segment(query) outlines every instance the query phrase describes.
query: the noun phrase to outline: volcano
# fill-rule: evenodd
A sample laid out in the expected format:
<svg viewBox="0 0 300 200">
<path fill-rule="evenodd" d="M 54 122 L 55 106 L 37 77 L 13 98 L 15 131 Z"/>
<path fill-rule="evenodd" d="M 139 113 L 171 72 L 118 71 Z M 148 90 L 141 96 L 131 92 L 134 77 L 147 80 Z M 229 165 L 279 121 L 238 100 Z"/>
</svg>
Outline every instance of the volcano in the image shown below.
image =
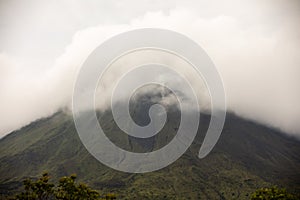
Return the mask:
<svg viewBox="0 0 300 200">
<path fill-rule="evenodd" d="M 210 114 L 200 113 L 200 123 L 196 138 L 187 151 L 174 163 L 160 170 L 142 174 L 134 174 L 117 171 L 102 164 L 89 153 L 81 142 L 75 128 L 72 116 L 66 112 L 60 111 L 51 116 L 38 120 L 26 126 L 7 135 L 0 140 L 0 192 L 2 198 L 14 193 L 22 188 L 22 180 L 29 177 L 36 177 L 47 171 L 56 181 L 59 177 L 76 173 L 79 180 L 84 182 L 103 193 L 116 193 L 119 199 L 249 199 L 252 192 L 261 187 L 276 185 L 284 187 L 295 194 L 300 193 L 300 141 L 277 130 L 240 117 L 232 113 L 227 113 L 225 124 L 220 139 L 210 154 L 203 159 L 199 159 L 197 155 L 210 121 Z M 169 143 L 175 135 L 180 123 L 179 119 L 180 113 L 177 107 L 171 106 L 168 110 L 168 120 L 161 132 L 151 138 L 141 139 L 127 135 L 120 130 L 114 121 L 111 110 L 99 111 L 97 114 L 99 122 L 109 139 L 122 149 L 135 152 L 151 152 Z M 130 104 L 130 112 L 133 119 L 137 124 L 142 125 L 149 123 L 149 117 L 146 113 L 154 102 L 152 97 L 145 95 L 140 97 L 138 103 Z M 158 97 L 163 99 L 163 94 Z"/>
</svg>

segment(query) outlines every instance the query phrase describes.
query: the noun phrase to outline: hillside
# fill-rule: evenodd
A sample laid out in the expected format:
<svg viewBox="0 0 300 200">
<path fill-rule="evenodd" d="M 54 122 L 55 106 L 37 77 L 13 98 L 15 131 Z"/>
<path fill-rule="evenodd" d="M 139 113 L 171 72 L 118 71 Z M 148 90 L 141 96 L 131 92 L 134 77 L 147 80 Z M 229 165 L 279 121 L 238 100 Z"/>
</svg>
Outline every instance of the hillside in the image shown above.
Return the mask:
<svg viewBox="0 0 300 200">
<path fill-rule="evenodd" d="M 210 116 L 205 114 L 201 114 L 200 128 L 193 144 L 181 158 L 169 166 L 159 171 L 143 174 L 130 174 L 113 170 L 100 163 L 88 153 L 80 141 L 75 129 L 72 117 L 64 112 L 59 112 L 50 117 L 38 120 L 21 129 L 11 133 L 0 140 L 0 192 L 2 196 L 12 193 L 20 188 L 22 180 L 26 177 L 36 177 L 44 171 L 48 171 L 55 179 L 59 177 L 76 173 L 79 180 L 87 183 L 96 189 L 104 193 L 112 192 L 117 194 L 119 199 L 249 199 L 249 195 L 257 188 L 276 184 L 287 188 L 294 193 L 300 193 L 300 142 L 277 131 L 244 119 L 228 113 L 223 132 L 219 141 L 213 151 L 205 158 L 200 160 L 197 156 Z M 169 123 L 164 127 L 163 131 L 153 138 L 145 142 L 138 140 L 121 133 L 114 123 L 110 112 L 99 113 L 100 122 L 108 133 L 110 139 L 123 148 L 140 152 L 150 151 L 166 144 L 176 132 L 176 118 L 178 111 L 171 111 Z M 137 113 L 133 115 L 138 119 L 144 119 Z M 162 133 L 169 133 L 171 137 L 164 137 Z"/>
</svg>

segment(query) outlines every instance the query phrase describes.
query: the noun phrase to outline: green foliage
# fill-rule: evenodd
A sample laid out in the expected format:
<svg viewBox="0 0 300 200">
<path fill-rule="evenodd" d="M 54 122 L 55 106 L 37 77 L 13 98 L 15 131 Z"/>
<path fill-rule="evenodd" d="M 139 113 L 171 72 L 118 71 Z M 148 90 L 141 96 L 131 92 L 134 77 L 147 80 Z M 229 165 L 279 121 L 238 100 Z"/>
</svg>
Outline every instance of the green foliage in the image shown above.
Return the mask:
<svg viewBox="0 0 300 200">
<path fill-rule="evenodd" d="M 95 190 L 93 190 L 83 183 L 79 183 L 78 185 L 75 184 L 76 174 L 75 176 L 74 174 L 69 177 L 62 177 L 59 181 L 59 183 L 57 189 L 55 193 L 56 198 L 62 200 L 66 200 L 73 199 L 71 200 L 90 199 L 98 199 L 99 195 L 99 193 Z"/>
<path fill-rule="evenodd" d="M 49 183 L 49 181 L 50 177 L 49 177 L 48 173 L 43 173 L 42 177 L 37 180 L 38 181 L 33 181 L 29 179 L 24 180 L 23 184 L 24 184 L 25 191 L 18 195 L 17 195 L 15 199 L 22 200 L 24 199 L 29 200 L 41 199 L 45 200 L 50 199 L 54 192 L 54 184 Z"/>
<path fill-rule="evenodd" d="M 106 200 L 115 200 L 116 199 L 116 195 L 114 194 L 106 194 L 105 199 Z"/>
<path fill-rule="evenodd" d="M 296 197 L 295 197 L 291 194 L 288 193 L 285 188 L 272 187 L 270 188 L 262 188 L 258 189 L 255 193 L 252 194 L 251 199 L 252 200 L 296 200 Z"/>
<path fill-rule="evenodd" d="M 50 177 L 49 177 L 48 173 L 44 173 L 41 178 L 35 181 L 31 180 L 32 179 L 27 179 L 23 182 L 25 191 L 17 195 L 12 199 L 17 200 L 45 200 L 49 199 L 68 200 L 90 200 L 99 199 L 100 194 L 95 190 L 92 189 L 83 183 L 76 184 L 75 180 L 77 179 L 75 174 L 68 177 L 62 177 L 59 181 L 57 186 L 49 182 Z M 105 199 L 116 199 L 115 195 L 111 194 L 107 194 Z"/>
</svg>

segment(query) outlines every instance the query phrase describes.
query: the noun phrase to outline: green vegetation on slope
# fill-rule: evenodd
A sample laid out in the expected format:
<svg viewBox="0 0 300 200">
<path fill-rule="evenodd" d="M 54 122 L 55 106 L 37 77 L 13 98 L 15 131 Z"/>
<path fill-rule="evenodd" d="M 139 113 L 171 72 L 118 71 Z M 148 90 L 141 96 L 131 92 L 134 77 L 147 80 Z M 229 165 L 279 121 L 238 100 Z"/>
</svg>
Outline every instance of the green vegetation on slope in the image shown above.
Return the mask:
<svg viewBox="0 0 300 200">
<path fill-rule="evenodd" d="M 283 186 L 294 193 L 299 193 L 299 171 L 300 167 L 299 148 L 299 142 L 281 134 L 276 131 L 239 118 L 230 114 L 227 119 L 221 138 L 212 152 L 205 158 L 201 160 L 196 157 L 209 121 L 209 116 L 205 115 L 201 116 L 199 132 L 194 143 L 181 158 L 169 166 L 159 171 L 143 174 L 132 174 L 115 171 L 100 163 L 88 153 L 80 141 L 75 129 L 72 117 L 60 112 L 51 117 L 37 121 L 23 128 L 8 135 L 0 140 L 0 193 L 4 196 L 19 191 L 22 187 L 21 181 L 25 178 L 36 177 L 44 171 L 48 171 L 53 176 L 53 181 L 58 181 L 60 177 L 75 173 L 79 176 L 79 181 L 84 182 L 104 194 L 111 193 L 116 193 L 120 199 L 249 199 L 251 195 L 257 188 L 275 185 Z M 112 139 L 120 145 L 131 145 L 127 148 L 143 150 L 143 144 L 129 137 L 122 136 L 118 137 L 120 133 L 116 127 L 109 113 L 103 113 L 99 115 L 101 122 Z M 165 144 L 164 137 L 157 135 L 151 148 L 157 148 L 156 144 Z M 177 131 L 175 122 L 167 125 L 166 132 Z"/>
<path fill-rule="evenodd" d="M 272 187 L 270 188 L 261 188 L 254 192 L 251 197 L 251 200 L 296 200 L 297 198 L 293 195 L 287 192 L 288 191 L 284 188 Z"/>
<path fill-rule="evenodd" d="M 19 194 L 15 195 L 16 196 L 9 199 L 14 200 L 49 200 L 53 199 L 62 200 L 95 200 L 100 199 L 100 195 L 97 191 L 92 189 L 83 183 L 76 184 L 75 179 L 76 181 L 76 175 L 72 175 L 68 177 L 61 177 L 57 185 L 49 182 L 50 176 L 46 172 L 36 181 L 29 179 L 24 180 L 24 191 Z M 101 199 L 112 200 L 117 198 L 114 194 L 107 194 Z"/>
</svg>

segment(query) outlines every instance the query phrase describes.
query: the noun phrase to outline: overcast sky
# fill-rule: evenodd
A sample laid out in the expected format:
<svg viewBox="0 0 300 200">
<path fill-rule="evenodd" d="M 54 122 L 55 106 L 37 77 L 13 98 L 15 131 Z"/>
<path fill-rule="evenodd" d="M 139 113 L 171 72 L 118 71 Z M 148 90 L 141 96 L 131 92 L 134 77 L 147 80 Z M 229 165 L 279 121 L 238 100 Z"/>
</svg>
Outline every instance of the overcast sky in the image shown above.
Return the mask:
<svg viewBox="0 0 300 200">
<path fill-rule="evenodd" d="M 150 27 L 164 28 L 180 32 L 188 36 L 202 46 L 214 62 L 222 77 L 226 92 L 228 109 L 242 116 L 280 129 L 290 134 L 300 136 L 300 108 L 299 104 L 300 94 L 300 3 L 296 0 L 277 0 L 271 1 L 261 0 L 241 1 L 237 0 L 221 1 L 214 0 L 210 1 L 142 0 L 119 1 L 115 0 L 106 1 L 92 0 L 79 1 L 71 0 L 48 1 L 32 0 L 27 1 L 7 0 L 0 0 L 0 137 L 35 120 L 52 114 L 60 108 L 70 105 L 73 85 L 78 68 L 94 48 L 106 39 L 121 32 L 137 28 Z"/>
</svg>

